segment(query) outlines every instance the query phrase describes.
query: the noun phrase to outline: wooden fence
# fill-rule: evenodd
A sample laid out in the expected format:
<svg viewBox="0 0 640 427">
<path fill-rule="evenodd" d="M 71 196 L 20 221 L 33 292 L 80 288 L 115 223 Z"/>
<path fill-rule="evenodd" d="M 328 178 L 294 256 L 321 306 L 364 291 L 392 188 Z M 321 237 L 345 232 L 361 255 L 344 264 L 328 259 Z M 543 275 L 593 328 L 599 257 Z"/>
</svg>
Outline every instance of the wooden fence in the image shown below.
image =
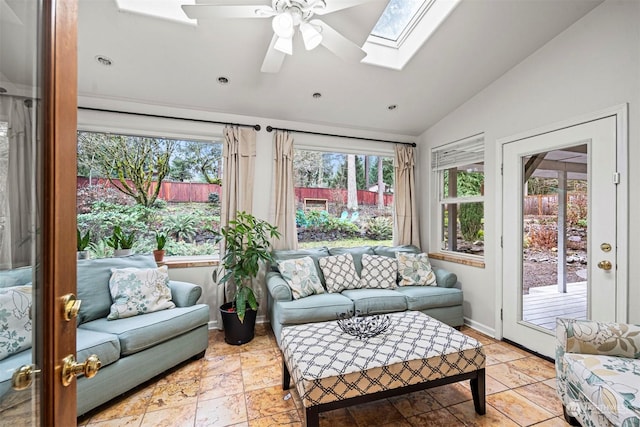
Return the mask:
<svg viewBox="0 0 640 427">
<path fill-rule="evenodd" d="M 547 195 L 530 195 L 526 196 L 524 204 L 524 215 L 535 215 L 539 216 L 546 215 L 556 215 L 558 211 L 558 198 L 557 194 L 551 194 Z M 570 193 L 568 196 L 568 204 L 573 204 L 586 203 L 586 194 L 581 192 L 582 193 Z"/>
<path fill-rule="evenodd" d="M 210 193 L 215 193 L 221 196 L 221 186 L 216 184 L 184 182 L 162 181 L 159 194 L 159 198 L 168 202 L 207 202 Z M 295 187 L 296 202 L 303 203 L 305 199 L 312 199 L 327 200 L 328 203 L 341 203 L 346 204 L 347 200 L 347 190 L 341 189 Z M 358 190 L 358 203 L 362 205 L 377 205 L 377 192 L 362 190 Z M 101 178 L 92 178 L 92 185 L 103 185 L 107 187 L 114 187 L 107 179 Z M 89 179 L 85 177 L 77 177 L 77 187 L 81 188 L 89 185 Z M 384 202 L 385 206 L 389 206 L 393 204 L 393 194 L 384 193 Z"/>
</svg>

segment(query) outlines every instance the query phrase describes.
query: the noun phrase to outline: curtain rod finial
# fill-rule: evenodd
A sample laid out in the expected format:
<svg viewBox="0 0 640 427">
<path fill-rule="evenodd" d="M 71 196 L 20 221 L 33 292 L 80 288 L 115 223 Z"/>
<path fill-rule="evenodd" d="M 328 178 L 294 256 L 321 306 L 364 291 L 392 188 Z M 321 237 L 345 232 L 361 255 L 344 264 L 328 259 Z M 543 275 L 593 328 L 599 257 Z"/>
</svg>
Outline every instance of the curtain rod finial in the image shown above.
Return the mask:
<svg viewBox="0 0 640 427">
<path fill-rule="evenodd" d="M 267 126 L 266 128 L 267 132 L 271 132 L 275 129 L 271 126 Z"/>
<path fill-rule="evenodd" d="M 260 131 L 261 130 L 261 126 L 258 124 L 254 125 L 253 127 L 256 131 Z"/>
</svg>

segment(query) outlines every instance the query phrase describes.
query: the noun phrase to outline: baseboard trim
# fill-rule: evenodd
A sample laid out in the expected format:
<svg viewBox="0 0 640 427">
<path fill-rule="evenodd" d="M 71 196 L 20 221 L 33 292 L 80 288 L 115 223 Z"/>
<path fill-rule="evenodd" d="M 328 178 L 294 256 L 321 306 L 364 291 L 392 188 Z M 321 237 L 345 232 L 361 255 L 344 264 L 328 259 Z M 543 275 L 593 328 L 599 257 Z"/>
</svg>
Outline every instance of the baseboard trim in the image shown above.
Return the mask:
<svg viewBox="0 0 640 427">
<path fill-rule="evenodd" d="M 488 326 L 465 317 L 464 320 L 464 324 L 469 327 L 490 337 L 495 338 L 496 334 L 495 333 L 495 329 Z"/>
</svg>

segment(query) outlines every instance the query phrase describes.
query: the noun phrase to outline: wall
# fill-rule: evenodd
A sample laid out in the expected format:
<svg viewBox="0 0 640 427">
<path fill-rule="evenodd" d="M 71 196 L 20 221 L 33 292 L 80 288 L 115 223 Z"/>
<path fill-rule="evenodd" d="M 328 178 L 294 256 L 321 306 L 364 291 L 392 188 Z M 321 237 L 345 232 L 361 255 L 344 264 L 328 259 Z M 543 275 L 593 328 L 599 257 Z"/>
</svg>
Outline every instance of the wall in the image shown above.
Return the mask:
<svg viewBox="0 0 640 427">
<path fill-rule="evenodd" d="M 633 0 L 621 1 L 606 1 L 576 23 L 421 135 L 419 144 L 421 148 L 419 164 L 421 188 L 429 188 L 430 148 L 484 131 L 486 144 L 485 219 L 495 218 L 501 207 L 497 180 L 500 157 L 495 140 L 625 103 L 629 103 L 629 164 L 640 162 L 640 127 L 638 117 L 640 103 L 640 2 Z M 499 238 L 499 226 L 488 219 L 485 223 L 485 268 L 481 269 L 447 262 L 433 262 L 457 273 L 465 295 L 465 316 L 471 324 L 491 334 L 497 326 L 496 312 L 499 308 L 496 302 L 496 293 L 501 273 L 495 269 L 500 257 Z M 640 306 L 640 284 L 634 279 L 640 277 L 640 264 L 634 261 L 629 267 L 629 321 L 640 323 L 640 311 L 632 308 Z M 640 258 L 640 241 L 632 236 L 640 236 L 640 224 L 636 221 L 629 221 L 629 260 Z M 630 183 L 629 218 L 637 218 L 640 214 L 640 195 Z M 421 200 L 421 217 L 425 226 L 435 214 L 428 197 Z M 422 226 L 423 247 L 427 241 L 433 250 L 437 249 L 436 242 L 430 239 L 429 227 Z M 640 169 L 632 167 L 629 171 L 629 183 L 640 182 Z"/>
</svg>

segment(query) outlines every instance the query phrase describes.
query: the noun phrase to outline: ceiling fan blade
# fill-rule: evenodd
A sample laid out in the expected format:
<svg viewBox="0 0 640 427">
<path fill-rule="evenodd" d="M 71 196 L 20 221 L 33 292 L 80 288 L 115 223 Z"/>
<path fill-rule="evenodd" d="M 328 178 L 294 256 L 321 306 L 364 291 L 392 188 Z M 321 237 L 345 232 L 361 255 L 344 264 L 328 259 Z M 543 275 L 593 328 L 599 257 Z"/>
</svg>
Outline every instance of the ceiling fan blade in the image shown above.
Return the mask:
<svg viewBox="0 0 640 427">
<path fill-rule="evenodd" d="M 309 21 L 311 24 L 321 29 L 322 39 L 321 44 L 337 56 L 346 61 L 360 62 L 366 55 L 365 51 L 331 27 L 318 19 Z"/>
<path fill-rule="evenodd" d="M 262 18 L 274 16 L 276 14 L 271 7 L 263 5 L 223 5 L 201 4 L 195 5 L 183 5 L 181 6 L 188 18 L 195 19 L 228 18 Z"/>
<path fill-rule="evenodd" d="M 278 38 L 278 36 L 274 34 L 264 59 L 261 69 L 262 72 L 269 73 L 277 73 L 280 69 L 285 58 L 286 54 L 280 51 L 275 49 L 275 44 Z"/>
<path fill-rule="evenodd" d="M 314 14 L 319 15 L 324 15 L 341 10 L 349 8 L 363 4 L 382 0 L 326 0 L 326 7 L 322 8 L 318 7 L 314 9 Z"/>
</svg>

